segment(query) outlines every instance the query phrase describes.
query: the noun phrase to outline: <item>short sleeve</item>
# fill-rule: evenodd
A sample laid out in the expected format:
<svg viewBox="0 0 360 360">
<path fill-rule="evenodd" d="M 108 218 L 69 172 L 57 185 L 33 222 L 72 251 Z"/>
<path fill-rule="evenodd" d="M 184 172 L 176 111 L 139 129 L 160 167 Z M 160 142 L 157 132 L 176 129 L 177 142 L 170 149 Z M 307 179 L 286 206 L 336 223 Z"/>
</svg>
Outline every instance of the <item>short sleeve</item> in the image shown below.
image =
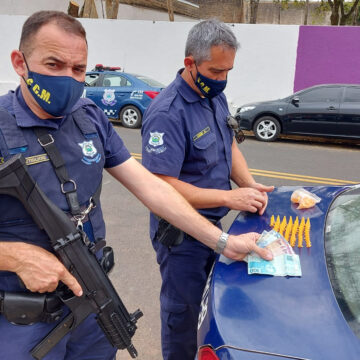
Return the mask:
<svg viewBox="0 0 360 360">
<path fill-rule="evenodd" d="M 129 159 L 131 156 L 122 139 L 117 133 L 114 128 L 112 124 L 108 119 L 100 108 L 92 106 L 87 106 L 86 110 L 95 123 L 97 130 L 103 144 L 104 151 L 105 155 L 105 163 L 104 168 L 110 168 L 119 165 Z"/>
<path fill-rule="evenodd" d="M 178 178 L 182 168 L 186 150 L 186 139 L 184 135 L 184 130 L 181 119 L 169 115 L 169 112 L 161 111 L 152 111 L 152 113 L 146 116 L 143 122 L 142 131 L 142 163 L 150 172 L 170 176 Z"/>
</svg>

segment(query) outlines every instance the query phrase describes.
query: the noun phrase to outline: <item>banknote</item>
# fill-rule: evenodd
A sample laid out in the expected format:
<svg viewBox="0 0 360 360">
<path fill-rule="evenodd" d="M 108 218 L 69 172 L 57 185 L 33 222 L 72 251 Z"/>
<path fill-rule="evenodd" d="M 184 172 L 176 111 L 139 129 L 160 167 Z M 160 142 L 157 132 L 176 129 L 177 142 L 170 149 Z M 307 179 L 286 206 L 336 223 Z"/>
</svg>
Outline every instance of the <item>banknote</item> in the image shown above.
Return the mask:
<svg viewBox="0 0 360 360">
<path fill-rule="evenodd" d="M 291 247 L 287 241 L 286 241 L 282 235 L 274 230 L 269 231 L 264 230 L 263 232 L 257 241 L 257 244 L 259 247 L 266 248 L 271 244 L 276 241 L 278 241 L 278 244 L 283 244 L 292 253 L 294 253 Z"/>
<path fill-rule="evenodd" d="M 279 255 L 286 254 L 294 254 L 294 252 L 292 248 L 288 242 L 286 240 L 282 239 L 277 239 L 279 240 L 275 240 L 266 246 L 265 248 L 271 251 L 274 257 Z"/>
<path fill-rule="evenodd" d="M 273 260 L 269 261 L 263 260 L 256 253 L 252 252 L 245 258 L 248 263 L 248 274 L 265 274 L 277 276 L 301 276 L 301 268 L 299 256 L 295 254 L 289 243 L 277 232 L 273 230 L 268 232 L 264 231 L 257 241 L 257 245 L 262 248 L 265 248 L 271 251 L 273 255 Z"/>
<path fill-rule="evenodd" d="M 266 248 L 272 252 L 273 256 L 276 256 L 282 254 L 294 254 L 294 252 L 292 248 L 288 242 L 277 232 L 273 230 L 269 231 L 268 233 L 265 229 L 257 241 L 257 245 L 262 248 Z M 243 260 L 247 262 L 248 258 L 248 256 Z"/>
<path fill-rule="evenodd" d="M 276 276 L 300 276 L 302 275 L 299 256 L 296 254 L 282 254 L 274 257 L 271 261 L 264 260 L 256 255 L 248 255 L 248 274 L 264 274 Z"/>
</svg>

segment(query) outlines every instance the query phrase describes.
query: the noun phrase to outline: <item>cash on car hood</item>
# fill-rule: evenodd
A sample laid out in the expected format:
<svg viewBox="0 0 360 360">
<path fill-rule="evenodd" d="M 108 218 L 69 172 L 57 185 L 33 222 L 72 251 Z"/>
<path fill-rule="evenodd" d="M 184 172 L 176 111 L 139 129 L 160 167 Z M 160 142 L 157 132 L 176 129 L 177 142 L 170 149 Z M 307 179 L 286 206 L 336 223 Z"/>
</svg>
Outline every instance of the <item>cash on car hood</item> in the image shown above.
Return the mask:
<svg viewBox="0 0 360 360">
<path fill-rule="evenodd" d="M 208 314 L 204 321 L 204 328 L 211 327 L 206 333 L 200 328 L 198 342 L 216 347 L 224 344 L 241 348 L 287 355 L 292 355 L 294 359 L 301 358 L 316 360 L 330 360 L 351 359 L 358 360 L 360 355 L 360 341 L 349 327 L 340 310 L 333 292 L 327 271 L 324 244 L 324 229 L 327 211 L 334 197 L 344 190 L 345 186 L 339 187 L 316 187 L 307 189 L 321 198 L 321 202 L 311 209 L 297 210 L 297 205 L 290 202 L 290 195 L 297 187 L 280 187 L 270 194 L 268 208 L 263 216 L 247 213 L 239 213 L 230 229 L 229 233 L 238 234 L 253 231 L 260 232 L 271 229 L 269 225 L 271 215 L 289 218 L 301 217 L 310 218 L 311 224 L 311 248 L 298 248 L 296 243 L 294 250 L 300 257 L 302 272 L 302 277 L 276 277 L 265 275 L 247 275 L 247 263 L 232 261 L 222 256 L 214 266 L 208 306 Z M 282 358 L 277 356 L 264 355 L 228 349 L 231 359 L 266 360 Z"/>
</svg>

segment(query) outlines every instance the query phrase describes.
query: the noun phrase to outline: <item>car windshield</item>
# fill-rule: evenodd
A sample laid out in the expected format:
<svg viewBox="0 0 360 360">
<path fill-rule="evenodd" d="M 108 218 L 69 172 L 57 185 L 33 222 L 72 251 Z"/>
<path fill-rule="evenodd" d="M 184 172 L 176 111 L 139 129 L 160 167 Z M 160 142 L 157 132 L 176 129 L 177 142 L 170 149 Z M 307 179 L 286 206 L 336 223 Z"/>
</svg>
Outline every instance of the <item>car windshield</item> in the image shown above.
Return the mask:
<svg viewBox="0 0 360 360">
<path fill-rule="evenodd" d="M 356 188 L 345 192 L 338 196 L 331 206 L 327 218 L 325 230 L 325 242 L 326 258 L 329 275 L 338 304 L 346 320 L 356 335 L 360 338 L 360 267 L 358 262 L 360 255 L 360 188 Z"/>
<path fill-rule="evenodd" d="M 166 86 L 161 83 L 155 80 L 145 76 L 141 75 L 133 74 L 136 78 L 144 82 L 148 85 L 154 87 L 163 88 Z"/>
</svg>

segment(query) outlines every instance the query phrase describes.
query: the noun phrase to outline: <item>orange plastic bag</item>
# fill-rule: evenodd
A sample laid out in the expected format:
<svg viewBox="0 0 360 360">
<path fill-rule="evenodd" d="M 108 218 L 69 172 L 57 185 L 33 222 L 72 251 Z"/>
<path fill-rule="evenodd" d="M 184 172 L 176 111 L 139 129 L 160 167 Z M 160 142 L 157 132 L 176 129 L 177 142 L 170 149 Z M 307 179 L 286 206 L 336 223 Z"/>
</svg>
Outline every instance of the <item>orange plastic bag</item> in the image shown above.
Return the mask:
<svg viewBox="0 0 360 360">
<path fill-rule="evenodd" d="M 317 196 L 302 188 L 301 188 L 294 191 L 291 196 L 291 202 L 299 204 L 297 208 L 298 209 L 305 209 L 314 207 L 315 205 L 321 201 L 321 199 Z"/>
</svg>

